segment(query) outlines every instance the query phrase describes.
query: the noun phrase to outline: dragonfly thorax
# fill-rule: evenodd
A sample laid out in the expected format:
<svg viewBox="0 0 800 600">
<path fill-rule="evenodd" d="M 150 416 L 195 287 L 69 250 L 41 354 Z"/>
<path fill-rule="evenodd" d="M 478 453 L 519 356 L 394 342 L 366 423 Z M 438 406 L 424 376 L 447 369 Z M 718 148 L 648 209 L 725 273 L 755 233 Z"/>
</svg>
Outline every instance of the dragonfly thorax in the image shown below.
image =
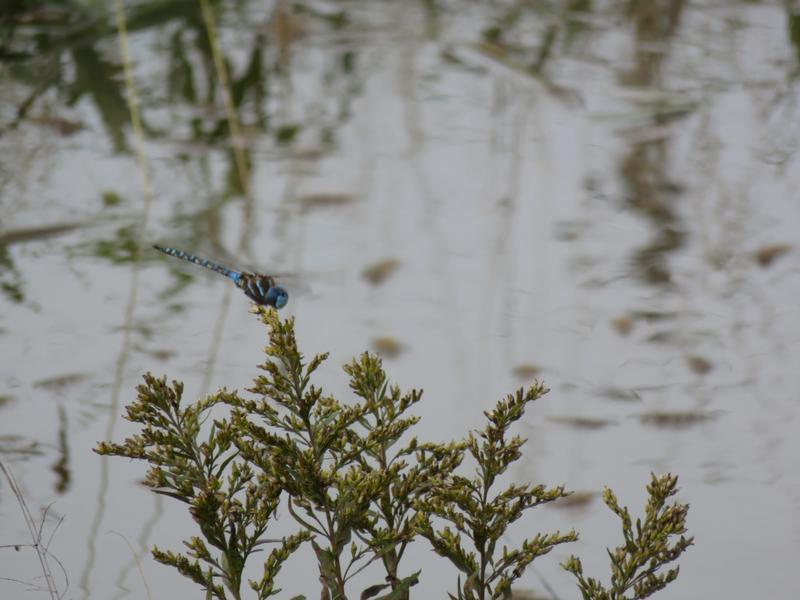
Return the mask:
<svg viewBox="0 0 800 600">
<path fill-rule="evenodd" d="M 277 309 L 284 307 L 288 301 L 288 294 L 285 289 L 276 285 L 274 280 L 271 276 L 246 273 L 241 273 L 239 277 L 234 280 L 237 286 L 244 291 L 249 298 L 258 304 L 262 305 L 271 306 Z"/>
</svg>

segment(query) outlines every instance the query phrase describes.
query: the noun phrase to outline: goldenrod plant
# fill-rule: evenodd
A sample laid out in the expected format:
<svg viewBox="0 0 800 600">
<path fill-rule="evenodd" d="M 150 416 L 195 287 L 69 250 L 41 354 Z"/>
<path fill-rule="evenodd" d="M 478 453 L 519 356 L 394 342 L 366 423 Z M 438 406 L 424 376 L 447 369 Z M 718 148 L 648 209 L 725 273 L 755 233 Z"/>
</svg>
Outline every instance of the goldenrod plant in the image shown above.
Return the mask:
<svg viewBox="0 0 800 600">
<path fill-rule="evenodd" d="M 611 581 L 608 589 L 595 579 L 584 577 L 582 564 L 579 558 L 572 556 L 562 566 L 577 578 L 582 597 L 586 600 L 636 600 L 649 597 L 676 579 L 679 573 L 678 565 L 661 574 L 661 568 L 677 559 L 694 542 L 692 537 L 684 537 L 688 505 L 679 503 L 667 504 L 667 500 L 677 493 L 677 477 L 669 474 L 658 476 L 651 474 L 651 483 L 647 486 L 648 498 L 646 505 L 644 521 L 637 519 L 634 527 L 628 508 L 620 506 L 614 492 L 606 488 L 603 495 L 604 502 L 621 519 L 624 544 L 608 551 L 612 572 Z"/>
<path fill-rule="evenodd" d="M 568 495 L 563 486 L 511 484 L 498 491 L 499 481 L 522 455 L 524 440 L 508 431 L 547 390 L 539 383 L 508 396 L 485 414 L 487 426 L 462 440 L 446 443 L 421 442 L 409 433 L 420 419 L 408 412 L 423 398 L 420 390 L 403 391 L 389 382 L 379 357 L 366 352 L 345 366 L 356 401 L 344 404 L 313 384 L 311 379 L 328 354 L 320 354 L 308 359 L 298 349 L 292 318 L 282 320 L 273 308 L 254 307 L 268 331 L 267 359 L 247 396 L 224 389 L 195 403 L 184 404 L 182 384 L 147 374 L 124 417 L 142 426 L 140 432 L 121 443 L 100 442 L 95 452 L 145 460 L 150 466 L 145 482 L 153 491 L 185 503 L 201 534 L 185 541 L 183 553 L 153 549 L 154 559 L 175 568 L 201 586 L 209 599 L 267 598 L 280 592 L 275 581 L 283 564 L 305 542 L 312 544 L 323 600 L 345 600 L 352 595 L 352 579 L 372 564 L 383 568 L 381 578 L 357 593 L 361 600 L 407 600 L 421 572 L 408 573 L 400 566 L 410 543 L 425 539 L 459 571 L 450 598 L 468 600 L 511 599 L 513 585 L 532 561 L 558 545 L 578 539 L 576 532 L 536 534 L 513 549 L 498 544 L 510 527 L 530 509 Z M 634 534 L 626 508 L 621 510 L 609 490 L 605 501 L 628 525 L 624 550 L 615 555 L 612 592 L 583 577 L 579 560 L 572 557 L 564 567 L 576 574 L 584 598 L 628 598 L 615 590 L 655 591 L 676 578 L 676 568 L 662 576 L 657 570 L 691 545 L 691 538 L 669 547 L 665 538 L 683 531 L 687 506 L 663 507 L 665 498 L 675 491 L 675 478 L 653 478 L 645 523 Z M 279 507 L 284 507 L 298 527 L 297 533 L 276 540 L 267 534 Z M 247 581 L 253 594 L 245 594 L 244 568 L 267 544 L 273 548 L 263 561 L 261 578 Z"/>
<path fill-rule="evenodd" d="M 467 600 L 511 598 L 511 585 L 534 559 L 549 552 L 557 545 L 577 540 L 577 534 L 573 531 L 567 533 L 539 534 L 524 541 L 519 548 L 509 550 L 505 545 L 499 550 L 498 544 L 510 525 L 522 517 L 525 511 L 568 495 L 562 486 L 551 488 L 541 485 L 510 485 L 498 492 L 494 491 L 497 479 L 505 473 L 510 465 L 521 457 L 521 450 L 524 440 L 518 436 L 507 437 L 508 430 L 512 424 L 523 416 L 526 406 L 548 391 L 537 383 L 526 391 L 520 390 L 497 404 L 494 410 L 484 413 L 489 424 L 476 435 L 470 432 L 464 446 L 475 465 L 474 476 L 469 478 L 456 474 L 438 482 L 417 502 L 419 531 L 430 542 L 437 553 L 447 558 L 464 576 L 463 585 L 459 576 L 458 593 L 449 597 Z M 435 518 L 452 524 L 438 530 L 432 522 Z M 462 534 L 469 540 L 469 549 L 462 544 Z"/>
</svg>

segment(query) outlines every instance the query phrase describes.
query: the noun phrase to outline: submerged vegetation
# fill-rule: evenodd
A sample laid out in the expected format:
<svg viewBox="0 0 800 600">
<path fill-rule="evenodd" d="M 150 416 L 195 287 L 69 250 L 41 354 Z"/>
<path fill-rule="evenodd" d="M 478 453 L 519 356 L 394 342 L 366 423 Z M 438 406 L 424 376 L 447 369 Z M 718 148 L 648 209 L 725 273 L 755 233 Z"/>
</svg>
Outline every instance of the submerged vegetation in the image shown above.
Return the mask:
<svg viewBox="0 0 800 600">
<path fill-rule="evenodd" d="M 352 598 L 347 584 L 374 562 L 383 568 L 382 579 L 358 593 L 360 598 L 407 599 L 421 572 L 407 572 L 401 564 L 410 543 L 422 537 L 457 569 L 451 599 L 511 599 L 513 586 L 530 563 L 559 545 L 577 540 L 577 532 L 538 533 L 512 548 L 500 543 L 510 527 L 530 509 L 570 495 L 563 486 L 504 482 L 509 466 L 521 458 L 525 440 L 508 431 L 547 390 L 540 383 L 515 391 L 485 413 L 486 427 L 450 444 L 423 442 L 409 434 L 420 418 L 408 413 L 422 398 L 421 390 L 404 391 L 389 382 L 378 357 L 366 352 L 345 366 L 356 401 L 345 405 L 312 383 L 312 377 L 328 354 L 318 354 L 308 361 L 297 347 L 293 319 L 282 320 L 273 309 L 255 308 L 268 331 L 267 358 L 247 397 L 224 389 L 192 404 L 183 402 L 183 384 L 146 374 L 135 401 L 127 407 L 126 419 L 141 425 L 141 432 L 120 443 L 100 442 L 97 453 L 146 460 L 150 466 L 145 482 L 153 491 L 185 503 L 200 532 L 185 542 L 183 553 L 153 548 L 155 560 L 173 567 L 205 589 L 207 599 L 267 598 L 279 593 L 276 580 L 283 565 L 302 544 L 309 543 L 315 553 L 323 599 Z M 576 576 L 583 599 L 645 598 L 677 578 L 677 566 L 663 572 L 693 541 L 683 536 L 688 505 L 666 502 L 676 493 L 677 477 L 652 475 L 644 520 L 633 521 L 627 508 L 621 507 L 612 491 L 606 489 L 603 500 L 621 520 L 625 543 L 610 552 L 612 574 L 609 588 L 584 575 L 580 560 L 573 556 L 562 566 Z M 299 526 L 297 533 L 277 539 L 266 536 L 281 505 Z M 244 592 L 245 567 L 267 543 L 274 547 L 264 559 L 260 578 L 247 581 L 255 596 Z"/>
</svg>

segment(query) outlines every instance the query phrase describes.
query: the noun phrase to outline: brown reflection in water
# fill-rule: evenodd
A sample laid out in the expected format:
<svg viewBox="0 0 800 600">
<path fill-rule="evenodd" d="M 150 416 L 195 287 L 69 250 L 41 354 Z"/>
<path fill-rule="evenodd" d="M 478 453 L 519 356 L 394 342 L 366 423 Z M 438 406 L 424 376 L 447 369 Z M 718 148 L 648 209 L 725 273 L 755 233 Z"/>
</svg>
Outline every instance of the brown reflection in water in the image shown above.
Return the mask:
<svg viewBox="0 0 800 600">
<path fill-rule="evenodd" d="M 272 35 L 277 51 L 276 64 L 282 68 L 286 68 L 290 65 L 293 45 L 305 35 L 306 27 L 298 15 L 293 13 L 285 0 L 277 0 L 269 21 L 269 30 Z"/>
<path fill-rule="evenodd" d="M 591 417 L 573 416 L 552 416 L 547 418 L 548 421 L 577 429 L 588 430 L 599 430 L 617 423 L 612 420 Z"/>
<path fill-rule="evenodd" d="M 553 508 L 572 510 L 584 510 L 600 495 L 598 492 L 590 491 L 576 491 L 565 497 L 556 500 L 552 505 Z"/>
<path fill-rule="evenodd" d="M 380 285 L 392 275 L 400 267 L 400 263 L 397 259 L 389 258 L 377 262 L 364 268 L 362 272 L 362 277 L 368 282 L 374 286 Z"/>
<path fill-rule="evenodd" d="M 713 368 L 713 363 L 707 358 L 697 355 L 688 355 L 686 359 L 688 367 L 695 373 L 699 375 L 704 375 L 710 372 Z"/>
<path fill-rule="evenodd" d="M 70 467 L 70 454 L 68 431 L 68 418 L 66 409 L 59 402 L 58 409 L 58 439 L 56 447 L 58 455 L 56 461 L 52 464 L 51 469 L 56 476 L 55 490 L 59 495 L 68 492 L 71 486 L 72 474 Z M 34 388 L 45 390 L 62 398 L 70 388 L 85 381 L 89 378 L 88 374 L 76 372 L 47 377 L 33 383 Z"/>
<path fill-rule="evenodd" d="M 62 136 L 70 136 L 84 129 L 85 125 L 81 122 L 60 117 L 45 113 L 38 115 L 32 115 L 29 119 L 30 122 L 51 130 Z"/>
<path fill-rule="evenodd" d="M 777 259 L 789 253 L 793 249 L 793 245 L 777 243 L 765 246 L 759 249 L 754 253 L 754 257 L 758 264 L 763 268 L 768 268 Z"/>
<path fill-rule="evenodd" d="M 531 380 L 541 373 L 541 368 L 531 363 L 524 363 L 514 367 L 512 370 L 512 374 L 516 377 L 523 380 Z"/>
<path fill-rule="evenodd" d="M 636 47 L 635 66 L 623 78 L 624 84 L 640 86 L 653 86 L 659 78 L 661 65 L 665 56 L 664 48 L 679 28 L 681 16 L 686 3 L 685 0 L 634 0 L 629 3 L 627 15 L 633 23 L 636 37 Z"/>
<path fill-rule="evenodd" d="M 695 410 L 688 411 L 652 411 L 641 414 L 639 417 L 641 423 L 663 429 L 671 429 L 675 430 L 684 429 L 710 421 L 719 417 L 718 413 L 706 412 Z"/>
<path fill-rule="evenodd" d="M 650 285 L 665 285 L 671 282 L 671 273 L 665 256 L 683 245 L 684 237 L 671 204 L 680 188 L 669 180 L 664 168 L 669 164 L 668 155 L 669 132 L 665 131 L 656 136 L 635 136 L 640 141 L 634 141 L 620 162 L 619 173 L 627 185 L 626 205 L 647 218 L 655 227 L 656 233 L 651 242 L 636 252 L 633 259 L 637 276 Z M 685 2 L 681 0 L 636 0 L 630 3 L 628 14 L 633 23 L 636 38 L 633 68 L 621 76 L 622 83 L 630 87 L 661 90 L 661 66 L 665 59 L 669 41 L 677 33 Z M 676 113 L 668 107 L 655 106 L 648 128 L 660 128 L 676 117 Z"/>
<path fill-rule="evenodd" d="M 59 393 L 63 393 L 67 387 L 71 387 L 88 379 L 88 375 L 84 373 L 70 373 L 62 375 L 45 378 L 37 381 L 33 384 L 35 388 L 40 388 Z"/>
</svg>

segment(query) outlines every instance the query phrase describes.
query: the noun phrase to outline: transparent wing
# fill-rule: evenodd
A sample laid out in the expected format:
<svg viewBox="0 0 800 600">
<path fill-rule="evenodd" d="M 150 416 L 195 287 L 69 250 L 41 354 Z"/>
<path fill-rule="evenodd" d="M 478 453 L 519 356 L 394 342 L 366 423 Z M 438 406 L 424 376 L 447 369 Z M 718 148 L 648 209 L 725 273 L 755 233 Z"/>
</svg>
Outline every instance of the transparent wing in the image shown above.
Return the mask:
<svg viewBox="0 0 800 600">
<path fill-rule="evenodd" d="M 251 261 L 238 259 L 225 249 L 216 246 L 211 254 L 220 259 L 222 263 L 231 265 L 238 269 L 248 272 L 268 275 L 274 278 L 277 285 L 285 288 L 291 297 L 315 297 L 315 289 L 320 289 L 320 283 L 341 281 L 343 273 L 340 269 L 336 272 L 327 271 L 290 271 L 273 269 L 263 264 L 259 264 L 257 260 L 255 264 Z"/>
</svg>

